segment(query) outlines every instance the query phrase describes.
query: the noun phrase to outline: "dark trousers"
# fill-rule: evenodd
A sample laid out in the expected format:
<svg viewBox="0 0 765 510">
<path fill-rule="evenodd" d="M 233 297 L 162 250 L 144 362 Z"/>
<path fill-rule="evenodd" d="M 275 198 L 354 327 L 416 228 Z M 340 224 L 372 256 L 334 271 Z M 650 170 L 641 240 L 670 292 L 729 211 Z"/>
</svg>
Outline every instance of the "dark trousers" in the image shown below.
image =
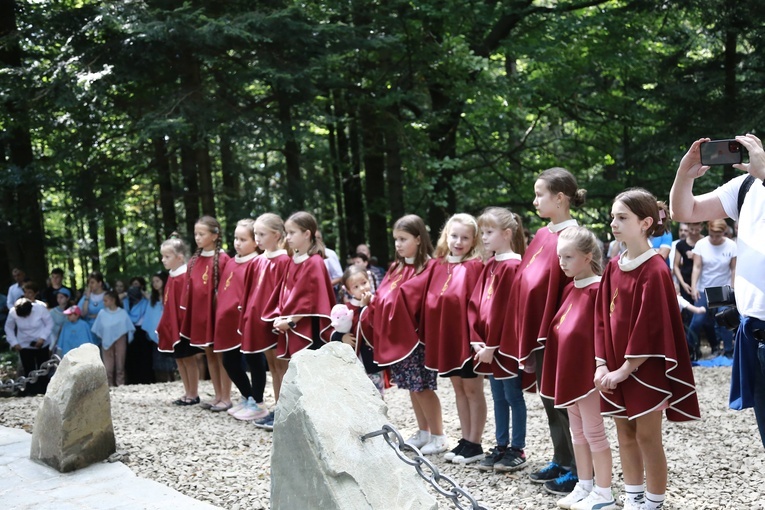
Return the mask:
<svg viewBox="0 0 765 510">
<path fill-rule="evenodd" d="M 223 365 L 228 375 L 243 397 L 251 397 L 258 403 L 263 402 L 266 382 L 266 367 L 267 365 L 264 353 L 249 353 L 242 355 L 240 348 L 222 352 L 222 357 Z M 245 367 L 245 361 L 249 368 L 252 380 L 248 379 Z"/>
<path fill-rule="evenodd" d="M 132 341 L 127 346 L 125 371 L 126 371 L 126 384 L 151 384 L 156 382 L 153 366 L 153 352 L 154 344 L 148 337 L 145 331 L 137 326 Z"/>
<path fill-rule="evenodd" d="M 24 375 L 28 377 L 30 372 L 41 368 L 42 364 L 50 359 L 50 352 L 47 346 L 41 349 L 33 348 L 24 348 L 19 352 L 23 368 Z M 27 384 L 22 394 L 28 396 L 42 394 L 46 392 L 50 376 L 39 376 L 37 382 L 31 384 Z"/>
<path fill-rule="evenodd" d="M 572 473 L 576 474 L 576 467 L 567 411 L 564 409 L 558 409 L 554 407 L 554 400 L 546 398 L 541 398 L 547 417 L 550 434 L 553 445 L 554 453 L 552 461 L 561 466 L 566 467 L 570 467 Z M 537 386 L 539 389 L 542 373 L 542 366 L 544 349 L 540 349 L 534 352 L 536 363 L 536 376 Z"/>
</svg>

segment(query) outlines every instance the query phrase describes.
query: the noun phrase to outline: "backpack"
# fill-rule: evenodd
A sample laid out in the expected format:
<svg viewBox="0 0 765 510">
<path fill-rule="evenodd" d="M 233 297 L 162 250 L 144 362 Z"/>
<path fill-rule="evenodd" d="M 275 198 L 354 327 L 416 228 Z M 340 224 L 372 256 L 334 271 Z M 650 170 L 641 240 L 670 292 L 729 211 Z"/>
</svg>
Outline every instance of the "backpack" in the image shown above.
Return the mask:
<svg viewBox="0 0 765 510">
<path fill-rule="evenodd" d="M 738 209 L 739 218 L 740 220 L 740 215 L 745 198 L 751 187 L 755 179 L 751 174 L 746 177 L 741 186 L 739 190 L 737 203 Z"/>
</svg>

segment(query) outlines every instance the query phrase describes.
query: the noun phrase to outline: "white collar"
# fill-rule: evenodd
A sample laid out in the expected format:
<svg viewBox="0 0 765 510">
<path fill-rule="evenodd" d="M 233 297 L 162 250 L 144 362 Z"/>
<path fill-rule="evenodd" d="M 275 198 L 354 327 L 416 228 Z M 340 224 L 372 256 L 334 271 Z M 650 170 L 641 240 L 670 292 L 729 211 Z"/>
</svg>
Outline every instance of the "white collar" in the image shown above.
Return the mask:
<svg viewBox="0 0 765 510">
<path fill-rule="evenodd" d="M 213 257 L 216 252 L 216 250 L 214 249 L 212 250 L 206 251 L 202 251 L 200 254 L 200 256 L 205 257 Z"/>
<path fill-rule="evenodd" d="M 178 276 L 187 272 L 187 264 L 184 263 L 184 264 L 180 266 L 174 270 L 169 271 L 169 276 L 174 277 Z"/>
<path fill-rule="evenodd" d="M 245 256 L 241 257 L 238 255 L 235 256 L 235 259 L 236 263 L 241 264 L 248 262 L 254 258 L 258 256 L 257 250 Z"/>
<path fill-rule="evenodd" d="M 277 249 L 279 250 L 271 251 L 272 252 L 267 251 L 264 253 L 266 257 L 267 258 L 271 259 L 281 255 L 287 255 L 287 251 L 284 249 Z"/>
<path fill-rule="evenodd" d="M 551 222 L 547 226 L 551 233 L 555 233 L 559 232 L 569 227 L 575 226 L 579 225 L 575 219 L 571 219 L 555 224 Z"/>
<path fill-rule="evenodd" d="M 310 255 L 306 253 L 302 254 L 295 253 L 293 256 L 293 260 L 295 264 L 300 264 L 306 261 L 310 256 Z"/>
<path fill-rule="evenodd" d="M 622 271 L 627 272 L 631 271 L 637 268 L 652 257 L 659 254 L 656 250 L 651 248 L 647 250 L 640 255 L 634 259 L 628 261 L 624 260 L 626 259 L 627 251 L 621 254 L 618 261 L 619 267 Z"/>
<path fill-rule="evenodd" d="M 406 257 L 404 258 L 405 264 L 411 265 L 414 264 L 415 260 L 415 257 Z"/>
<path fill-rule="evenodd" d="M 584 288 L 601 281 L 601 276 L 597 275 L 593 275 L 593 276 L 586 278 L 580 280 L 574 279 L 574 284 L 576 288 Z"/>
<path fill-rule="evenodd" d="M 354 299 L 356 298 L 351 297 L 350 302 L 353 306 L 360 307 L 361 307 L 361 303 L 360 300 Z"/>
<path fill-rule="evenodd" d="M 449 263 L 459 263 L 463 261 L 463 257 L 461 256 L 447 255 L 445 260 Z"/>
<path fill-rule="evenodd" d="M 495 261 L 502 262 L 502 261 L 511 260 L 521 260 L 522 258 L 519 254 L 512 251 L 508 252 L 502 253 L 494 255 Z"/>
</svg>

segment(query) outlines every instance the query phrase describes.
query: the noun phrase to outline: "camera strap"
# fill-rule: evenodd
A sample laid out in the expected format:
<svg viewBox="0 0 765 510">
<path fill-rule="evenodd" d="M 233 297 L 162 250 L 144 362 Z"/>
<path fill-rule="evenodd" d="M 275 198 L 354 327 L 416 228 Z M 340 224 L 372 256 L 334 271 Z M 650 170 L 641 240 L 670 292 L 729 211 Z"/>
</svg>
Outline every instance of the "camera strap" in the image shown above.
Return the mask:
<svg viewBox="0 0 765 510">
<path fill-rule="evenodd" d="M 739 190 L 737 203 L 738 207 L 738 212 L 740 218 L 740 216 L 744 201 L 755 179 L 750 173 L 744 180 Z"/>
</svg>

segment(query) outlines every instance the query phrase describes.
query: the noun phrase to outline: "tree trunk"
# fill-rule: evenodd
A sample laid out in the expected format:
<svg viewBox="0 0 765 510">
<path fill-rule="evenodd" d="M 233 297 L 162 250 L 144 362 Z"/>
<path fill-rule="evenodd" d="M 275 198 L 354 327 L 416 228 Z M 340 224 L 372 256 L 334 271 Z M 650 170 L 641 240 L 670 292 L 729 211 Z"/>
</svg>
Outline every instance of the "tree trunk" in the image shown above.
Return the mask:
<svg viewBox="0 0 765 510">
<path fill-rule="evenodd" d="M 345 214 L 347 222 L 349 252 L 354 252 L 356 245 L 367 242 L 364 219 L 366 215 L 366 210 L 364 204 L 361 177 L 361 160 L 360 156 L 358 124 L 355 116 L 349 119 L 348 135 L 346 138 L 344 130 L 338 129 L 338 139 L 339 153 L 344 170 L 344 186 Z"/>
<path fill-rule="evenodd" d="M 726 2 L 729 15 L 728 26 L 725 34 L 724 67 L 725 78 L 724 85 L 724 103 L 727 107 L 723 109 L 725 117 L 724 124 L 733 128 L 736 124 L 738 111 L 736 75 L 737 57 L 736 51 L 738 38 L 738 21 L 737 14 L 738 12 L 736 0 L 729 0 Z M 723 166 L 723 182 L 727 182 L 736 176 L 736 170 L 730 165 Z"/>
<path fill-rule="evenodd" d="M 432 84 L 429 89 L 433 110 L 438 116 L 439 120 L 433 124 L 429 132 L 429 137 L 431 145 L 431 156 L 438 161 L 456 158 L 456 151 L 457 131 L 461 116 L 460 108 L 453 104 L 448 96 L 439 84 Z M 449 216 L 455 212 L 456 198 L 451 182 L 453 171 L 446 169 L 440 169 L 434 187 L 434 193 L 428 213 L 428 221 L 432 232 L 439 232 Z"/>
<path fill-rule="evenodd" d="M 184 189 L 183 200 L 185 211 L 186 237 L 191 241 L 193 237 L 194 226 L 197 220 L 200 216 L 198 183 L 196 161 L 194 157 L 194 151 L 188 146 L 184 144 L 180 147 L 181 167 L 181 172 L 183 177 Z"/>
<path fill-rule="evenodd" d="M 5 239 L 0 241 L 5 244 L 9 265 L 23 268 L 29 277 L 42 286 L 45 282 L 48 272 L 45 255 L 45 237 L 38 178 L 36 172 L 30 168 L 34 159 L 29 128 L 26 103 L 26 88 L 23 83 L 19 82 L 15 91 L 16 97 L 12 96 L 6 99 L 4 107 L 8 114 L 4 127 L 10 171 L 18 174 L 18 183 L 6 196 L 11 200 L 4 200 L 0 208 L 0 214 L 7 226 Z M 20 69 L 22 65 L 22 56 L 19 42 L 15 16 L 16 2 L 12 0 L 0 0 L 0 39 L 3 43 L 0 47 L 0 63 L 1 67 Z"/>
<path fill-rule="evenodd" d="M 369 227 L 369 239 L 370 251 L 378 256 L 381 265 L 387 265 L 388 251 L 387 216 L 388 204 L 385 193 L 385 158 L 384 149 L 385 141 L 383 136 L 382 121 L 380 117 L 380 112 L 367 103 L 361 106 L 362 140 L 364 151 L 365 185 L 365 194 Z"/>
<path fill-rule="evenodd" d="M 331 165 L 331 171 L 333 179 L 333 189 L 335 200 L 335 212 L 338 227 L 336 234 L 337 241 L 336 248 L 338 253 L 345 254 L 348 252 L 347 234 L 346 221 L 344 216 L 343 191 L 341 164 L 338 151 L 335 118 L 330 101 L 329 101 L 326 108 L 329 149 Z"/>
<path fill-rule="evenodd" d="M 212 175 L 212 165 L 207 140 L 195 140 L 195 157 L 197 164 L 199 179 L 200 195 L 202 207 L 202 213 L 216 218 L 216 211 Z"/>
<path fill-rule="evenodd" d="M 286 94 L 284 94 L 277 90 L 276 93 L 278 105 L 278 112 L 284 146 L 283 150 L 286 167 L 287 189 L 287 202 L 288 208 L 292 211 L 303 210 L 305 206 L 305 197 L 300 168 L 300 149 L 295 134 L 295 128 L 293 124 L 291 109 L 291 104 Z"/>
<path fill-rule="evenodd" d="M 399 218 L 406 214 L 404 202 L 402 164 L 400 140 L 400 123 L 397 109 L 391 108 L 383 124 L 384 126 L 386 165 L 388 192 L 388 200 L 391 217 L 391 221 L 395 221 Z"/>
<path fill-rule="evenodd" d="M 222 175 L 222 190 L 224 214 L 226 221 L 227 238 L 232 239 L 233 235 L 238 219 L 247 215 L 246 208 L 242 202 L 240 182 L 240 174 L 239 167 L 234 154 L 231 139 L 228 135 L 221 135 L 220 140 L 221 173 Z"/>
<path fill-rule="evenodd" d="M 162 221 L 164 238 L 169 238 L 170 234 L 177 229 L 177 218 L 175 209 L 171 167 L 167 152 L 167 145 L 164 137 L 157 136 L 152 141 L 154 152 L 154 162 L 157 173 L 157 180 L 159 187 L 159 199 L 162 216 Z"/>
<path fill-rule="evenodd" d="M 117 223 L 114 212 L 110 204 L 101 210 L 101 217 L 103 218 L 104 230 L 105 266 L 105 276 L 113 280 L 116 275 L 121 275 L 120 267 L 119 246 Z"/>
</svg>

